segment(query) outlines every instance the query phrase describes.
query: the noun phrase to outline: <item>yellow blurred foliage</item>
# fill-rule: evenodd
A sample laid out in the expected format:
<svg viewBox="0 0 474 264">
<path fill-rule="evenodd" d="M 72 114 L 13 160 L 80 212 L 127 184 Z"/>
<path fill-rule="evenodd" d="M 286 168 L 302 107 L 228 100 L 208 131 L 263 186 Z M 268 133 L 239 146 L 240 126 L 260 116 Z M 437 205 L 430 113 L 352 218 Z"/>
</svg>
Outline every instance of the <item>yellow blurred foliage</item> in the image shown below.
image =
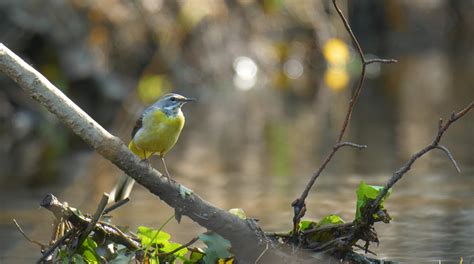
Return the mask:
<svg viewBox="0 0 474 264">
<path fill-rule="evenodd" d="M 347 85 L 349 81 L 349 75 L 345 67 L 335 67 L 329 66 L 324 75 L 324 80 L 327 86 L 333 90 L 337 90 L 336 91 L 344 89 Z"/>
<path fill-rule="evenodd" d="M 335 39 L 331 39 L 326 42 L 323 48 L 323 54 L 325 58 L 329 63 L 329 64 L 338 65 L 344 65 L 348 63 L 350 58 L 350 54 L 349 49 L 345 42 L 339 39 L 333 38 Z"/>
<path fill-rule="evenodd" d="M 223 1 L 215 0 L 202 0 L 198 1 L 194 0 L 181 0 L 180 18 L 185 27 L 186 27 L 190 30 L 194 28 L 201 20 L 209 16 L 215 17 L 220 16 L 227 16 L 228 12 L 227 8 Z"/>
<path fill-rule="evenodd" d="M 171 83 L 166 75 L 144 75 L 140 80 L 138 84 L 138 95 L 141 101 L 145 103 L 145 104 L 149 104 L 155 101 L 162 95 L 166 93 L 171 91 Z"/>
</svg>

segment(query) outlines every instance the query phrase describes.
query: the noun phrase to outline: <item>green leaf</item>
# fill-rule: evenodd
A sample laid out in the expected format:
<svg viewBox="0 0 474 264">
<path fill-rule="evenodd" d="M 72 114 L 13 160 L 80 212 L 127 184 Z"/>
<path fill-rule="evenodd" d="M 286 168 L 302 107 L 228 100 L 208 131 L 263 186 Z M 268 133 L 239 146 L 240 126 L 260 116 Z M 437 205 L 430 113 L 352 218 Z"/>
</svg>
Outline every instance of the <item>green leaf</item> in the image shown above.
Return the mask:
<svg viewBox="0 0 474 264">
<path fill-rule="evenodd" d="M 342 218 L 340 216 L 332 214 L 325 217 L 316 224 L 315 227 L 318 228 L 327 225 L 332 225 L 343 224 L 344 222 Z M 316 232 L 311 236 L 311 240 L 319 242 L 325 242 L 334 239 L 336 236 L 331 229 L 326 231 L 322 231 Z"/>
<path fill-rule="evenodd" d="M 317 227 L 320 227 L 326 225 L 340 224 L 344 224 L 345 223 L 343 219 L 340 216 L 332 214 L 325 217 L 320 221 L 318 222 Z"/>
<path fill-rule="evenodd" d="M 160 262 L 158 258 L 156 257 L 152 257 L 148 259 L 148 263 L 151 264 L 159 264 Z"/>
<path fill-rule="evenodd" d="M 84 241 L 82 245 L 77 249 L 77 254 L 79 254 L 83 259 L 85 261 L 88 263 L 99 263 L 99 259 L 100 259 L 95 250 L 97 248 L 97 244 L 92 238 L 88 237 L 84 240 Z"/>
<path fill-rule="evenodd" d="M 317 225 L 317 222 L 316 222 L 309 220 L 301 220 L 299 224 L 299 227 L 300 231 L 304 231 L 312 228 Z"/>
<path fill-rule="evenodd" d="M 356 216 L 356 220 L 360 220 L 362 216 L 362 214 L 361 209 L 365 206 L 370 202 L 374 201 L 383 189 L 383 186 L 380 186 L 368 185 L 363 181 L 362 180 L 356 192 L 357 193 Z M 387 194 L 382 200 L 380 204 L 380 209 L 384 210 L 384 203 L 385 199 L 389 197 L 391 193 L 391 189 L 390 189 Z"/>
<path fill-rule="evenodd" d="M 181 244 L 172 242 L 168 242 L 170 243 L 166 243 L 163 245 L 165 246 L 160 249 L 163 252 L 170 252 L 182 246 Z M 181 257 L 185 255 L 188 251 L 187 248 L 183 248 L 181 249 L 173 254 L 173 255 L 177 257 Z"/>
<path fill-rule="evenodd" d="M 138 228 L 138 232 L 137 234 L 141 241 L 142 245 L 146 246 L 151 245 L 162 244 L 167 243 L 171 236 L 167 233 L 163 231 L 157 230 L 155 230 L 151 228 L 143 226 L 139 226 Z"/>
<path fill-rule="evenodd" d="M 95 252 L 95 247 L 96 249 L 98 245 L 97 244 L 91 237 L 87 237 L 84 241 L 82 245 L 80 246 L 83 247 L 86 249 L 94 250 Z"/>
<path fill-rule="evenodd" d="M 246 214 L 242 208 L 233 208 L 229 210 L 230 213 L 235 215 L 239 217 L 239 218 L 243 220 L 247 219 L 247 218 Z"/>
<path fill-rule="evenodd" d="M 192 250 L 190 255 L 189 260 L 184 261 L 185 264 L 202 263 L 203 260 L 205 256 L 205 253 L 200 251 L 200 249 L 198 248 L 194 248 L 196 249 Z"/>
<path fill-rule="evenodd" d="M 82 255 L 83 259 L 89 263 L 99 263 L 99 259 L 94 252 L 87 250 L 89 251 L 85 251 Z"/>
<path fill-rule="evenodd" d="M 225 259 L 231 256 L 230 249 L 232 244 L 228 240 L 217 234 L 213 232 L 207 232 L 199 235 L 200 240 L 202 240 L 208 247 L 204 250 L 206 255 L 205 254 L 204 261 L 206 263 L 215 263 L 219 259 Z"/>
</svg>

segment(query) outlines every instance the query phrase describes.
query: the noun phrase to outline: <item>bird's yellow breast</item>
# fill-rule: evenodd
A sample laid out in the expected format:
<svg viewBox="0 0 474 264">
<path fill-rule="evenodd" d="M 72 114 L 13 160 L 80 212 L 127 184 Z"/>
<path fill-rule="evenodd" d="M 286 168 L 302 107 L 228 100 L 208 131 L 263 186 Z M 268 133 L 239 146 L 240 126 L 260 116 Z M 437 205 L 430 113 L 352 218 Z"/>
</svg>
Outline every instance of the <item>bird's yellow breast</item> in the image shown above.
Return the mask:
<svg viewBox="0 0 474 264">
<path fill-rule="evenodd" d="M 177 141 L 185 122 L 184 114 L 180 111 L 174 116 L 168 116 L 163 112 L 158 109 L 143 117 L 142 127 L 136 133 L 129 145 L 130 150 L 143 159 L 147 158 L 153 154 L 156 154 L 162 157 L 174 146 Z"/>
</svg>

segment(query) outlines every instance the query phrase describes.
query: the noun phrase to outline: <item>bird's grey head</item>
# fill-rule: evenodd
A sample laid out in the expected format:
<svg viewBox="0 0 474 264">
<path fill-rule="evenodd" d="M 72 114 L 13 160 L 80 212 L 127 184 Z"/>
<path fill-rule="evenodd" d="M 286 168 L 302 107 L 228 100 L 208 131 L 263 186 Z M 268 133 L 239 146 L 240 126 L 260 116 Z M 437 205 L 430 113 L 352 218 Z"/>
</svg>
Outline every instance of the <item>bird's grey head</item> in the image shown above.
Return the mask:
<svg viewBox="0 0 474 264">
<path fill-rule="evenodd" d="M 177 114 L 182 106 L 185 104 L 185 103 L 196 100 L 191 98 L 187 98 L 181 95 L 173 93 L 169 93 L 160 98 L 154 105 L 154 107 L 156 107 L 160 109 L 169 116 L 173 116 Z"/>
</svg>

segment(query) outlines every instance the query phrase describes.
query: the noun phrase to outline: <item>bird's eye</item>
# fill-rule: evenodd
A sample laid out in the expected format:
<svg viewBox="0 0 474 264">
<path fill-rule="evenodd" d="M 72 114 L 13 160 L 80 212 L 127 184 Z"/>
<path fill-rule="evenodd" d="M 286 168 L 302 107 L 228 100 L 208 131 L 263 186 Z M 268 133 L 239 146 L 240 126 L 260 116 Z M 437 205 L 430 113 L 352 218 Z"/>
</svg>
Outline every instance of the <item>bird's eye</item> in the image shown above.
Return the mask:
<svg viewBox="0 0 474 264">
<path fill-rule="evenodd" d="M 176 102 L 176 98 L 174 97 L 173 96 L 170 100 L 174 102 L 175 100 Z"/>
</svg>

